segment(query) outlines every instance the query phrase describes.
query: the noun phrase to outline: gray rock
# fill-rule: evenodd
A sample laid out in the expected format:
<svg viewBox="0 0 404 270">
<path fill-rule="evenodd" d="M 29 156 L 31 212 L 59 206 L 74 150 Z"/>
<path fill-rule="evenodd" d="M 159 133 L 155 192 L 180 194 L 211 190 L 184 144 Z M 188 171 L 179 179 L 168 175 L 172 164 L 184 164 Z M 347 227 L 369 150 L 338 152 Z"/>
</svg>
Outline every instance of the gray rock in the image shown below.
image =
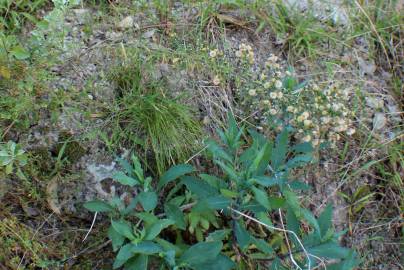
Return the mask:
<svg viewBox="0 0 404 270">
<path fill-rule="evenodd" d="M 384 113 L 379 112 L 375 114 L 373 120 L 373 128 L 376 130 L 380 130 L 384 128 L 386 126 L 387 122 L 387 118 L 386 118 Z"/>
<path fill-rule="evenodd" d="M 120 29 L 126 29 L 130 28 L 134 26 L 134 20 L 133 16 L 128 16 L 126 17 L 117 24 L 117 27 Z"/>
</svg>

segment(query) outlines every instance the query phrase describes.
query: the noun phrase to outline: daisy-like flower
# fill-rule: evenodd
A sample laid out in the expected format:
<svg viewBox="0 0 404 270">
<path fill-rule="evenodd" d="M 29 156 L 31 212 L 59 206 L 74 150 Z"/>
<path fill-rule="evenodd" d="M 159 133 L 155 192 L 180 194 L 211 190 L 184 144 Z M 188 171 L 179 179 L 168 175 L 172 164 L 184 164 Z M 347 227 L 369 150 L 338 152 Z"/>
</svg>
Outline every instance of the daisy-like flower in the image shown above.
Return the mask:
<svg viewBox="0 0 404 270">
<path fill-rule="evenodd" d="M 267 89 L 269 89 L 271 87 L 271 83 L 269 82 L 265 82 L 264 84 L 264 88 Z"/>
<path fill-rule="evenodd" d="M 290 105 L 289 105 L 286 110 L 288 111 L 286 112 L 294 112 L 294 107 Z"/>
<path fill-rule="evenodd" d="M 217 56 L 218 52 L 218 50 L 217 49 L 213 49 L 215 50 L 211 50 L 209 53 L 209 55 L 211 58 L 215 58 Z"/>
<path fill-rule="evenodd" d="M 270 104 L 270 101 L 268 100 L 263 100 L 263 104 L 268 105 Z"/>
<path fill-rule="evenodd" d="M 275 87 L 278 89 L 282 88 L 283 85 L 281 81 L 280 80 L 276 80 L 275 83 Z"/>
<path fill-rule="evenodd" d="M 283 93 L 282 92 L 278 92 L 277 94 L 277 98 L 281 99 L 282 97 L 283 99 Z"/>
<path fill-rule="evenodd" d="M 276 99 L 277 97 L 278 96 L 276 92 L 271 92 L 270 95 L 271 100 L 272 99 Z"/>
<path fill-rule="evenodd" d="M 257 94 L 255 89 L 250 89 L 248 92 L 249 95 L 252 96 L 256 96 Z"/>
<path fill-rule="evenodd" d="M 271 115 L 276 115 L 277 114 L 277 110 L 275 109 L 270 109 L 270 111 L 269 111 Z"/>
</svg>

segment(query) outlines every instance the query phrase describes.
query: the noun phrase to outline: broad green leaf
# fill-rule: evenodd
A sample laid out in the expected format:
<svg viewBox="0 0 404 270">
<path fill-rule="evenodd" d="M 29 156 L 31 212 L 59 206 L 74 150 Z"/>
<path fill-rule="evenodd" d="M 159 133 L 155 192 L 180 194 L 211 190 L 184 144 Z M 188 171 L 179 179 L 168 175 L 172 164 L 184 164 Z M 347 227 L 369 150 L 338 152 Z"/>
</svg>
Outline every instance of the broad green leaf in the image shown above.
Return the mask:
<svg viewBox="0 0 404 270">
<path fill-rule="evenodd" d="M 288 133 L 286 129 L 285 129 L 278 135 L 276 141 L 276 145 L 273 150 L 272 152 L 271 161 L 272 169 L 276 171 L 280 168 L 280 166 L 284 163 L 288 149 Z"/>
<path fill-rule="evenodd" d="M 286 216 L 286 221 L 287 229 L 294 232 L 298 235 L 300 234 L 300 223 L 295 214 L 293 210 L 289 207 L 287 207 Z M 293 236 L 292 241 L 296 242 L 296 238 L 295 240 Z"/>
<path fill-rule="evenodd" d="M 273 248 L 264 240 L 262 239 L 256 239 L 255 237 L 251 237 L 251 241 L 257 248 L 257 249 L 266 254 L 273 254 L 274 252 Z"/>
<path fill-rule="evenodd" d="M 305 142 L 296 145 L 292 147 L 292 150 L 297 153 L 307 153 L 315 151 L 311 143 L 307 142 Z"/>
<path fill-rule="evenodd" d="M 162 255 L 165 261 L 173 268 L 175 267 L 176 263 L 175 258 L 176 252 L 173 250 L 169 250 L 165 252 Z"/>
<path fill-rule="evenodd" d="M 238 196 L 238 192 L 232 191 L 231 190 L 222 188 L 221 190 L 220 188 L 220 192 L 224 197 L 229 198 L 236 198 Z"/>
<path fill-rule="evenodd" d="M 121 235 L 131 240 L 135 238 L 131 227 L 126 221 L 116 220 L 111 220 L 111 224 L 114 230 Z"/>
<path fill-rule="evenodd" d="M 196 270 L 228 270 L 233 269 L 237 266 L 236 265 L 231 259 L 224 255 L 220 254 L 217 257 L 212 260 L 208 261 L 207 262 L 195 265 L 192 267 Z"/>
<path fill-rule="evenodd" d="M 97 200 L 95 201 L 85 202 L 83 206 L 87 209 L 93 212 L 109 212 L 115 209 L 107 203 L 102 201 Z"/>
<path fill-rule="evenodd" d="M 114 180 L 122 184 L 122 185 L 126 185 L 132 187 L 140 184 L 139 181 L 133 178 L 128 176 L 122 172 L 119 171 L 119 172 L 114 173 L 114 175 L 112 177 Z"/>
<path fill-rule="evenodd" d="M 256 176 L 249 180 L 249 181 L 260 184 L 261 185 L 265 187 L 269 187 L 271 186 L 283 184 L 283 179 L 273 177 L 263 176 Z"/>
<path fill-rule="evenodd" d="M 178 244 L 176 245 L 168 241 L 157 237 L 158 238 L 155 238 L 154 242 L 158 243 L 163 249 L 165 251 L 167 251 L 174 250 L 176 254 L 180 254 L 182 251 Z"/>
<path fill-rule="evenodd" d="M 194 206 L 195 211 L 206 211 L 206 209 L 219 210 L 227 208 L 230 204 L 231 200 L 220 195 L 215 196 L 209 197 L 208 197 L 203 200 L 201 200 L 198 204 Z"/>
<path fill-rule="evenodd" d="M 141 213 L 137 213 L 134 215 L 146 223 L 146 227 L 147 226 L 151 225 L 150 226 L 155 223 L 159 220 L 154 214 L 146 212 L 139 212 Z"/>
<path fill-rule="evenodd" d="M 306 209 L 301 209 L 303 216 L 309 224 L 313 226 L 316 234 L 320 239 L 321 235 L 319 225 L 316 218 L 314 216 L 311 211 L 310 211 Z"/>
<path fill-rule="evenodd" d="M 186 229 L 186 225 L 183 212 L 181 210 L 177 205 L 171 203 L 167 203 L 164 208 L 165 208 L 165 212 L 168 218 L 169 218 L 174 221 L 176 226 L 181 229 L 184 230 Z"/>
<path fill-rule="evenodd" d="M 134 257 L 133 257 L 125 263 L 124 270 L 148 270 L 148 255 L 140 254 Z"/>
<path fill-rule="evenodd" d="M 350 249 L 339 246 L 338 243 L 332 242 L 331 241 L 329 242 L 312 247 L 308 247 L 306 248 L 309 253 L 317 256 L 332 259 L 340 259 L 347 258 L 350 254 L 351 250 Z"/>
<path fill-rule="evenodd" d="M 283 197 L 275 197 L 271 196 L 268 198 L 270 207 L 272 210 L 276 210 L 280 208 L 284 207 L 286 201 L 285 200 Z"/>
<path fill-rule="evenodd" d="M 116 251 L 123 245 L 125 238 L 114 229 L 113 226 L 110 226 L 108 230 L 108 236 L 112 243 L 114 253 Z"/>
<path fill-rule="evenodd" d="M 225 181 L 215 176 L 210 175 L 206 174 L 201 174 L 198 176 L 206 182 L 213 187 L 218 190 L 221 188 L 227 187 L 226 186 Z"/>
<path fill-rule="evenodd" d="M 198 196 L 198 197 L 202 199 L 210 196 L 218 194 L 217 190 L 205 182 L 196 177 L 192 176 L 185 176 L 181 178 L 181 183 L 187 186 L 187 189 Z"/>
<path fill-rule="evenodd" d="M 215 160 L 214 163 L 215 163 L 219 166 L 220 166 L 223 171 L 227 174 L 230 179 L 237 182 L 238 183 L 240 182 L 240 178 L 235 170 L 229 166 L 222 162 L 218 160 Z"/>
<path fill-rule="evenodd" d="M 332 204 L 328 204 L 318 218 L 318 222 L 322 238 L 326 235 L 328 230 L 331 228 L 332 224 L 332 210 L 333 212 Z"/>
<path fill-rule="evenodd" d="M 207 143 L 207 147 L 209 151 L 210 152 L 211 152 L 215 160 L 216 159 L 220 159 L 225 160 L 231 163 L 233 160 L 233 158 L 220 147 L 216 142 L 212 140 L 208 140 Z"/>
<path fill-rule="evenodd" d="M 236 239 L 241 249 L 243 250 L 247 247 L 251 240 L 250 234 L 248 232 L 244 227 L 245 226 L 238 221 L 234 221 L 234 227 Z"/>
<path fill-rule="evenodd" d="M 152 210 L 157 206 L 158 198 L 156 193 L 152 191 L 148 192 L 141 192 L 141 193 L 137 195 L 138 199 L 144 210 L 148 212 Z"/>
<path fill-rule="evenodd" d="M 300 167 L 308 163 L 312 160 L 312 155 L 310 154 L 304 154 L 296 156 L 288 161 L 286 165 L 289 169 Z"/>
<path fill-rule="evenodd" d="M 24 60 L 29 58 L 30 57 L 30 53 L 26 49 L 19 45 L 17 45 L 10 51 L 11 55 L 13 55 L 16 59 L 20 60 Z"/>
<path fill-rule="evenodd" d="M 222 248 L 222 242 L 218 241 L 214 241 L 216 242 L 201 242 L 196 244 L 192 246 L 186 250 L 185 251 L 179 259 L 179 262 L 188 264 L 188 265 L 192 266 L 200 264 L 202 264 L 215 258 L 218 256 Z"/>
<path fill-rule="evenodd" d="M 175 180 L 180 177 L 186 174 L 190 173 L 194 171 L 194 167 L 190 165 L 186 164 L 181 164 L 172 167 L 161 176 L 158 186 L 158 190 L 162 188 L 170 182 Z"/>
<path fill-rule="evenodd" d="M 268 197 L 267 192 L 257 188 L 253 186 L 251 188 L 254 194 L 254 196 L 257 202 L 259 203 L 268 210 L 270 209 L 270 205 Z"/>
<path fill-rule="evenodd" d="M 265 170 L 265 169 L 269 164 L 269 162 L 271 158 L 271 145 L 267 142 L 258 153 L 255 158 L 249 169 L 249 172 L 255 174 L 262 174 Z"/>
<path fill-rule="evenodd" d="M 157 221 L 157 222 L 150 226 L 150 228 L 147 228 L 147 232 L 145 238 L 145 240 L 152 240 L 159 235 L 162 230 L 166 228 L 175 223 L 173 220 L 169 219 L 164 219 Z"/>
<path fill-rule="evenodd" d="M 157 244 L 151 241 L 143 241 L 137 244 L 130 243 L 123 246 L 118 253 L 116 259 L 121 263 L 120 267 L 122 265 L 128 260 L 136 254 L 141 254 L 150 255 L 158 253 L 163 251 L 163 250 L 160 245 Z"/>
<path fill-rule="evenodd" d="M 296 190 L 310 190 L 311 187 L 307 184 L 303 182 L 299 181 L 296 180 L 296 181 L 289 182 L 288 184 L 291 189 Z"/>
<path fill-rule="evenodd" d="M 206 239 L 208 241 L 222 241 L 227 237 L 230 235 L 231 231 L 230 229 L 224 229 L 220 230 L 217 230 L 209 234 Z"/>
<path fill-rule="evenodd" d="M 283 195 L 285 196 L 286 201 L 290 208 L 294 213 L 297 218 L 299 219 L 302 217 L 302 213 L 300 205 L 300 203 L 296 194 L 292 191 L 288 189 L 284 189 L 283 191 Z"/>
</svg>

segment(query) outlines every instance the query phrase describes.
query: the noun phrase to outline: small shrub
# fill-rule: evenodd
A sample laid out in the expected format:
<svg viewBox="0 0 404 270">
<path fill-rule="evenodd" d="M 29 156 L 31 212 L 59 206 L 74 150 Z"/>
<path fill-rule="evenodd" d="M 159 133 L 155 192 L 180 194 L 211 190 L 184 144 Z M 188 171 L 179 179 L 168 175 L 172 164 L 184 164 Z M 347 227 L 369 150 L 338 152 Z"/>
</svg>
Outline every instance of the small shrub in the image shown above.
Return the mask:
<svg viewBox="0 0 404 270">
<path fill-rule="evenodd" d="M 156 181 L 145 175 L 138 158 L 132 156 L 132 166 L 127 162 L 121 160 L 122 172 L 117 172 L 114 176 L 115 181 L 134 189 L 132 194 L 137 194 L 128 200 L 116 197 L 108 201 L 97 201 L 87 202 L 84 206 L 91 211 L 108 213 L 112 219 L 108 235 L 112 242 L 113 250 L 118 251 L 114 265 L 114 269 L 125 265 L 125 269 L 149 269 L 150 261 L 157 260 L 163 269 L 235 269 L 238 262 L 237 269 L 256 269 L 263 266 L 272 269 L 290 269 L 296 267 L 303 269 L 312 269 L 325 261 L 322 258 L 335 260 L 339 262 L 327 266 L 327 269 L 353 269 L 358 262 L 353 251 L 339 246 L 338 239 L 341 233 L 335 233 L 331 221 L 333 207 L 329 204 L 317 218 L 299 202 L 298 192 L 311 188 L 304 183 L 293 179 L 292 174 L 294 170 L 312 161 L 312 146 L 308 143 L 289 145 L 287 129 L 280 133 L 274 143 L 254 131 L 250 131 L 248 136 L 237 125 L 233 117 L 229 116 L 229 128 L 218 132 L 221 139 L 220 143 L 209 139 L 207 146 L 210 152 L 209 156 L 222 172 L 217 175 L 199 174 L 191 165 L 183 164 L 172 167 Z"/>
<path fill-rule="evenodd" d="M 267 132 L 273 130 L 281 130 L 290 125 L 296 130 L 295 138 L 301 141 L 310 142 L 315 146 L 327 141 L 331 142 L 334 147 L 341 138 L 341 134 L 351 135 L 355 133 L 352 120 L 355 115 L 351 102 L 353 92 L 348 89 L 341 90 L 338 84 L 320 85 L 312 81 L 300 82 L 294 75 L 292 69 L 286 70 L 276 55 L 270 55 L 263 67 L 255 63 L 253 50 L 250 45 L 241 44 L 238 49 L 234 52 L 234 56 L 239 59 L 234 68 L 238 75 L 236 79 L 236 95 L 244 109 L 244 115 L 247 119 L 253 116 L 259 129 L 263 129 Z M 211 61 L 228 62 L 225 57 L 216 57 Z"/>
</svg>

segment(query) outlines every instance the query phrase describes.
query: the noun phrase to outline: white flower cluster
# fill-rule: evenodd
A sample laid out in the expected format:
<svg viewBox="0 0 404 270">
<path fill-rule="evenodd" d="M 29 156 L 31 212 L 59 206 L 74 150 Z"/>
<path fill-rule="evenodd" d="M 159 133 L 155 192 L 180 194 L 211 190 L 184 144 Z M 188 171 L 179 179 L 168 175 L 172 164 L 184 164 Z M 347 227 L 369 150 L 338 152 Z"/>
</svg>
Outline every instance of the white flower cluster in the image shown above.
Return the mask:
<svg viewBox="0 0 404 270">
<path fill-rule="evenodd" d="M 265 63 L 265 67 L 259 70 L 258 76 L 256 75 L 257 71 L 243 72 L 251 78 L 243 80 L 252 82 L 247 85 L 247 94 L 241 93 L 242 104 L 246 106 L 247 110 L 246 114 L 250 114 L 257 111 L 256 118 L 260 123 L 259 129 L 266 127 L 274 127 L 280 129 L 286 126 L 292 126 L 296 131 L 295 138 L 302 141 L 310 142 L 315 146 L 325 141 L 331 141 L 333 146 L 341 137 L 341 133 L 350 136 L 355 133 L 352 122 L 353 114 L 349 109 L 350 91 L 346 90 L 342 91 L 336 84 L 326 86 L 324 90 L 317 84 L 312 82 L 300 87 L 296 87 L 298 83 L 292 72 L 281 68 L 281 64 L 278 57 L 271 54 Z"/>
</svg>

